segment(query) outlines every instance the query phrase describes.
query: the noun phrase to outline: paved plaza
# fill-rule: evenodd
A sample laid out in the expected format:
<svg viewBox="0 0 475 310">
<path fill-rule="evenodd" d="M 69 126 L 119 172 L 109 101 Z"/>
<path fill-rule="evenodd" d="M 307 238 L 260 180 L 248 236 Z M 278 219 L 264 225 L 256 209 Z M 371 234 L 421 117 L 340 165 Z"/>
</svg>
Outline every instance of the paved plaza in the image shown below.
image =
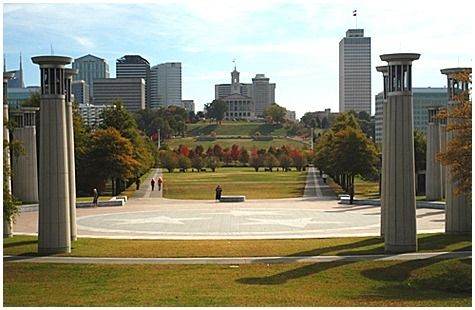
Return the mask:
<svg viewBox="0 0 475 310">
<path fill-rule="evenodd" d="M 160 192 L 150 190 L 148 182 L 144 182 L 139 191 L 122 207 L 77 208 L 78 237 L 92 237 L 134 239 L 174 239 L 178 240 L 219 239 L 272 239 L 362 236 L 380 236 L 380 209 L 379 205 L 361 204 L 350 205 L 339 204 L 336 197 L 321 180 L 312 167 L 309 173 L 304 197 L 291 199 L 259 200 L 248 200 L 238 203 L 220 203 L 213 200 L 174 200 L 162 198 Z M 443 232 L 445 223 L 445 209 L 417 208 L 417 233 Z M 20 213 L 14 226 L 14 233 L 19 234 L 37 234 L 38 226 L 38 211 Z M 157 170 L 150 176 L 155 178 L 161 173 Z"/>
</svg>

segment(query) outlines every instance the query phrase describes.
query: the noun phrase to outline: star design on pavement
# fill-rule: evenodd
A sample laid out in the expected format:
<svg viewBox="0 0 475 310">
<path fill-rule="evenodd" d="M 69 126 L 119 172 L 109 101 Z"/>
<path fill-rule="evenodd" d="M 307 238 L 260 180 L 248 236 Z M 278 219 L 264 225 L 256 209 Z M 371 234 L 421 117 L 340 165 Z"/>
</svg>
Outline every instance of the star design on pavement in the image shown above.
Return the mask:
<svg viewBox="0 0 475 310">
<path fill-rule="evenodd" d="M 263 211 L 255 210 L 241 210 L 236 210 L 227 211 L 222 212 L 210 213 L 207 214 L 214 215 L 231 215 L 236 217 L 247 216 L 257 216 L 263 215 L 284 216 L 288 216 L 290 212 L 284 211 L 273 211 L 267 210 Z"/>
<path fill-rule="evenodd" d="M 247 220 L 253 221 L 255 222 L 248 223 L 244 223 L 241 225 L 278 225 L 291 227 L 296 228 L 305 228 L 307 225 L 312 224 L 327 224 L 329 223 L 338 224 L 343 222 L 316 221 L 315 221 L 311 218 L 284 219 L 266 219 L 254 218 L 250 218 Z"/>
<path fill-rule="evenodd" d="M 156 217 L 145 218 L 133 219 L 109 219 L 106 221 L 117 222 L 119 223 L 117 224 L 176 224 L 185 225 L 184 221 L 191 221 L 208 220 L 211 218 L 199 218 L 201 217 L 193 218 L 173 218 L 165 216 L 158 216 Z"/>
</svg>

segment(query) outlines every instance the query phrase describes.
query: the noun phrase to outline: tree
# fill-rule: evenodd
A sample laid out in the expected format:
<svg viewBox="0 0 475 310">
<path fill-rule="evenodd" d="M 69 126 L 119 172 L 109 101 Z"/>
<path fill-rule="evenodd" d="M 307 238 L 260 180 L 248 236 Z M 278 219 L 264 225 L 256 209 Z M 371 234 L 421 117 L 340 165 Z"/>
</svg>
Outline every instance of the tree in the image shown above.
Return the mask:
<svg viewBox="0 0 475 310">
<path fill-rule="evenodd" d="M 174 169 L 178 168 L 178 156 L 175 152 L 171 151 L 160 150 L 160 156 L 159 154 L 161 166 L 169 171 L 169 173 L 172 173 Z"/>
<path fill-rule="evenodd" d="M 201 156 L 197 155 L 196 155 L 191 158 L 191 166 L 196 169 L 197 169 L 199 173 L 203 167 L 204 167 L 205 163 Z"/>
<path fill-rule="evenodd" d="M 240 150 L 241 155 L 240 157 L 240 161 L 243 165 L 247 165 L 248 161 L 249 163 L 250 156 L 249 158 L 249 153 L 245 147 L 243 145 Z"/>
<path fill-rule="evenodd" d="M 211 102 L 212 103 L 205 104 L 205 108 L 206 114 L 208 118 L 215 119 L 218 124 L 221 124 L 221 122 L 224 118 L 226 110 L 226 103 L 220 99 L 216 99 Z"/>
<path fill-rule="evenodd" d="M 255 169 L 255 172 L 258 172 L 259 168 L 263 166 L 264 162 L 263 155 L 261 154 L 257 154 L 256 152 L 256 154 L 251 156 L 249 164 L 251 164 L 249 165 Z"/>
<path fill-rule="evenodd" d="M 191 161 L 189 158 L 182 154 L 179 154 L 178 157 L 178 167 L 179 167 L 181 171 L 186 172 L 191 166 Z"/>
<path fill-rule="evenodd" d="M 133 157 L 133 147 L 131 143 L 128 139 L 121 136 L 119 131 L 113 128 L 97 129 L 92 135 L 90 143 L 90 150 L 87 155 L 87 171 L 98 183 L 98 188 L 104 189 L 105 181 L 110 178 L 113 180 L 122 180 L 135 177 L 135 172 L 139 164 Z M 114 190 L 113 195 L 118 194 Z"/>
<path fill-rule="evenodd" d="M 208 156 L 206 160 L 206 166 L 212 170 L 212 172 L 215 172 L 216 168 L 219 167 L 219 160 L 214 156 Z"/>
<path fill-rule="evenodd" d="M 279 105 L 275 103 L 270 106 L 265 109 L 264 108 L 263 114 L 264 118 L 270 118 L 268 119 L 272 122 L 270 123 L 276 123 L 280 124 L 280 123 L 284 122 L 287 112 L 287 110 L 283 107 L 279 106 Z"/>
<path fill-rule="evenodd" d="M 292 158 L 287 154 L 281 154 L 278 158 L 280 165 L 283 169 L 283 170 L 288 171 L 289 167 L 291 167 L 293 163 Z"/>
<path fill-rule="evenodd" d="M 266 166 L 270 171 L 271 172 L 273 171 L 273 167 L 278 167 L 280 164 L 279 160 L 272 154 L 271 153 L 267 153 L 264 158 L 264 166 Z"/>
<path fill-rule="evenodd" d="M 452 178 L 456 183 L 456 194 L 462 194 L 471 199 L 472 187 L 472 103 L 470 94 L 467 89 L 453 96 L 452 100 L 456 101 L 457 105 L 453 108 L 449 107 L 448 111 L 439 116 L 448 118 L 447 132 L 453 132 L 453 138 L 448 142 L 446 151 L 438 154 L 437 157 L 443 165 L 447 165 L 450 170 Z M 471 85 L 472 81 L 470 73 L 465 71 L 453 76 L 453 79 L 463 84 Z"/>
<path fill-rule="evenodd" d="M 420 171 L 424 171 L 426 168 L 426 154 L 427 142 L 426 137 L 423 133 L 418 130 L 414 130 L 414 146 L 415 168 L 415 173 L 416 173 Z"/>
</svg>

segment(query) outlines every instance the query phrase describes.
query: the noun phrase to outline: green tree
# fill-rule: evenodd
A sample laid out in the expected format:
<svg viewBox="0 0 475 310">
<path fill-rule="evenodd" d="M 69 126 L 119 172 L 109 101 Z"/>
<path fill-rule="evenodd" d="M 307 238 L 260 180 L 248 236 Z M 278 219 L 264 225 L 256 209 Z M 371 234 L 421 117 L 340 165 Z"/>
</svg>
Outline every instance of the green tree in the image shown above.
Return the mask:
<svg viewBox="0 0 475 310">
<path fill-rule="evenodd" d="M 284 122 L 286 117 L 287 111 L 284 107 L 279 106 L 279 105 L 275 103 L 270 106 L 265 109 L 264 108 L 263 114 L 264 118 L 266 118 L 270 119 L 272 123 L 277 123 L 279 124 Z"/>
<path fill-rule="evenodd" d="M 175 152 L 167 150 L 160 150 L 159 154 L 160 162 L 161 167 L 165 168 L 171 173 L 179 166 L 178 161 L 178 156 Z"/>
<path fill-rule="evenodd" d="M 415 173 L 426 170 L 426 154 L 427 142 L 426 137 L 423 133 L 418 130 L 414 130 L 414 145 Z"/>
<path fill-rule="evenodd" d="M 87 170 L 96 181 L 99 188 L 103 190 L 106 180 L 110 178 L 113 182 L 117 180 L 124 180 L 128 178 L 135 178 L 135 172 L 139 164 L 133 157 L 133 147 L 130 141 L 126 138 L 122 137 L 119 131 L 113 128 L 97 129 L 92 135 L 90 143 L 90 150 L 87 156 Z M 113 195 L 117 194 L 119 190 L 115 189 Z"/>
<path fill-rule="evenodd" d="M 437 157 L 450 171 L 453 179 L 456 183 L 455 193 L 459 195 L 464 195 L 471 200 L 472 194 L 472 102 L 471 95 L 469 90 L 465 90 L 457 94 L 451 99 L 457 102 L 456 106 L 443 113 L 440 117 L 448 118 L 448 122 L 446 130 L 453 133 L 453 138 L 448 142 L 446 151 L 438 154 Z M 465 71 L 454 75 L 451 77 L 459 83 L 471 86 L 472 80 L 470 72 Z"/>
<path fill-rule="evenodd" d="M 178 167 L 179 167 L 181 171 L 186 172 L 187 170 L 187 169 L 191 168 L 191 161 L 189 158 L 182 154 L 179 154 L 178 157 Z"/>
<path fill-rule="evenodd" d="M 279 160 L 272 154 L 271 153 L 267 153 L 264 157 L 264 166 L 266 167 L 272 172 L 274 167 L 278 167 L 280 164 Z"/>
<path fill-rule="evenodd" d="M 224 118 L 226 110 L 226 104 L 223 100 L 216 99 L 211 102 L 212 103 L 205 104 L 205 108 L 206 114 L 208 118 L 215 119 L 218 124 L 221 124 L 221 122 Z"/>
</svg>

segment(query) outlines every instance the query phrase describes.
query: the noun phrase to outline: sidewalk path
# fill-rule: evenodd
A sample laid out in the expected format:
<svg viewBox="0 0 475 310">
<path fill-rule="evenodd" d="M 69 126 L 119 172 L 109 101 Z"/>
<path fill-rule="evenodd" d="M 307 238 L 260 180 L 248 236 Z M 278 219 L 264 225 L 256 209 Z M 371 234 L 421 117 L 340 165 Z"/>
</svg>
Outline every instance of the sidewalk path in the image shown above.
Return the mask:
<svg viewBox="0 0 475 310">
<path fill-rule="evenodd" d="M 322 179 L 317 173 L 317 169 L 314 167 L 308 167 L 308 172 L 307 176 L 303 199 L 307 199 L 311 198 L 313 200 L 336 200 L 337 198 L 336 194 L 333 191 L 328 184 L 325 184 Z"/>
<path fill-rule="evenodd" d="M 132 197 L 135 198 L 162 198 L 163 194 L 163 188 L 159 192 L 158 188 L 158 184 L 156 183 L 155 182 L 155 187 L 153 192 L 150 184 L 152 177 L 156 182 L 160 176 L 163 180 L 162 170 L 158 168 L 154 169 L 152 169 L 152 171 L 147 179 L 146 178 L 142 184 L 141 183 L 140 189 L 135 191 Z"/>
<path fill-rule="evenodd" d="M 121 258 L 99 257 L 78 257 L 34 256 L 4 256 L 4 262 L 54 263 L 79 264 L 267 264 L 290 263 L 312 263 L 333 262 L 337 261 L 344 262 L 371 261 L 404 261 L 430 259 L 438 260 L 456 258 L 472 258 L 472 251 L 461 251 L 459 252 L 443 252 L 421 253 L 411 253 L 387 255 L 388 254 L 372 255 L 358 255 L 336 256 L 296 256 L 274 257 L 211 257 L 189 258 Z"/>
</svg>

